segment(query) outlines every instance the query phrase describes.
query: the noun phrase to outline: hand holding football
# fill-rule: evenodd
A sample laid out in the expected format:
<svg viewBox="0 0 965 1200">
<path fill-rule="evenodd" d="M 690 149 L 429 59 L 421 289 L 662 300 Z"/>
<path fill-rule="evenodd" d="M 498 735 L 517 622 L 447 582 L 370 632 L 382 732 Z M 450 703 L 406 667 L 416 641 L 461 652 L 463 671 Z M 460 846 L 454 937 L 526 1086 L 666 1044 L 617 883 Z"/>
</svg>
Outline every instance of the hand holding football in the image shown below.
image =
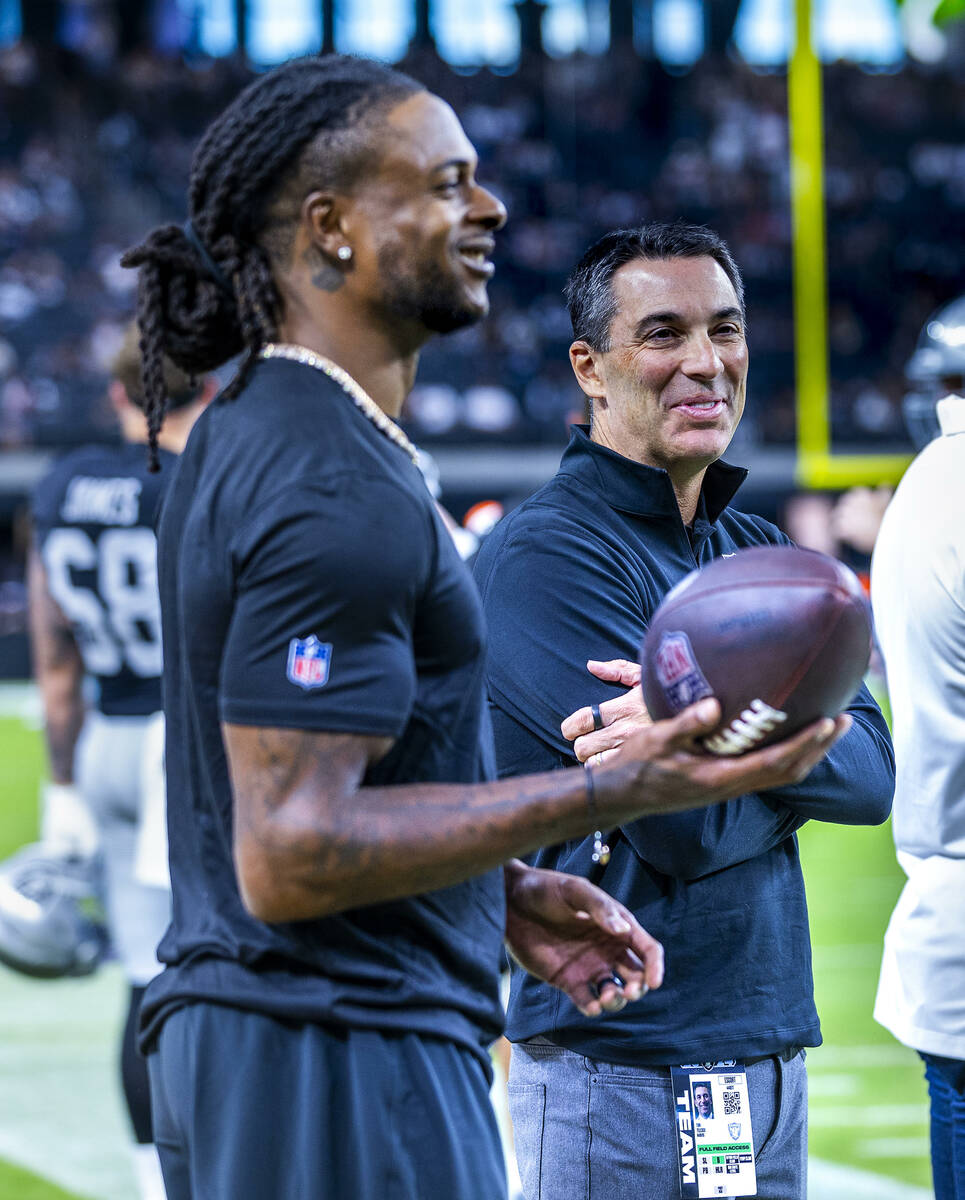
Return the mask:
<svg viewBox="0 0 965 1200">
<path fill-rule="evenodd" d="M 840 562 L 818 552 L 787 546 L 768 546 L 745 549 L 693 572 L 670 591 L 654 614 L 641 650 L 642 692 L 652 718 L 667 718 L 704 696 L 716 696 L 722 708 L 721 725 L 702 741 L 711 754 L 737 755 L 783 739 L 820 717 L 833 717 L 846 707 L 858 690 L 870 658 L 871 626 L 868 604 L 856 575 Z"/>
</svg>

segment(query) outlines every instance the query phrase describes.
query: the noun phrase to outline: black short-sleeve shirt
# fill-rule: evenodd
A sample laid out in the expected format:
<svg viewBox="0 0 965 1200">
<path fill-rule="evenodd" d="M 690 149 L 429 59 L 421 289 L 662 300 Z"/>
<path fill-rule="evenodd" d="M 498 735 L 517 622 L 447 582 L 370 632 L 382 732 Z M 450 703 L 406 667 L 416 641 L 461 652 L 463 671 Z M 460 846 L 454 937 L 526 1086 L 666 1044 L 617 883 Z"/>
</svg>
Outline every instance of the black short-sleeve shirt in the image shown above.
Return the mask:
<svg viewBox="0 0 965 1200">
<path fill-rule="evenodd" d="M 238 399 L 214 403 L 195 426 L 163 511 L 159 534 L 173 920 L 158 952 L 168 968 L 149 987 L 142 1012 L 146 1046 L 171 1008 L 199 997 L 287 1018 L 438 1034 L 482 1050 L 502 1027 L 496 978 L 504 924 L 501 871 L 486 874 L 436 892 L 369 906 L 318 920 L 269 925 L 254 919 L 241 904 L 232 862 L 232 802 L 220 722 L 391 736 L 395 747 L 366 775 L 365 784 L 479 781 L 493 777 L 491 737 L 484 697 L 484 635 L 479 598 L 416 468 L 326 376 L 304 364 L 262 361 Z"/>
<path fill-rule="evenodd" d="M 161 451 L 162 472 L 149 473 L 146 445 L 123 444 L 80 447 L 59 459 L 36 487 L 31 506 L 35 541 L 45 569 L 48 590 L 71 625 L 88 676 L 95 682 L 94 704 L 107 716 L 150 715 L 161 708 L 161 634 L 156 565 L 155 519 L 162 490 L 172 474 L 176 456 Z"/>
</svg>

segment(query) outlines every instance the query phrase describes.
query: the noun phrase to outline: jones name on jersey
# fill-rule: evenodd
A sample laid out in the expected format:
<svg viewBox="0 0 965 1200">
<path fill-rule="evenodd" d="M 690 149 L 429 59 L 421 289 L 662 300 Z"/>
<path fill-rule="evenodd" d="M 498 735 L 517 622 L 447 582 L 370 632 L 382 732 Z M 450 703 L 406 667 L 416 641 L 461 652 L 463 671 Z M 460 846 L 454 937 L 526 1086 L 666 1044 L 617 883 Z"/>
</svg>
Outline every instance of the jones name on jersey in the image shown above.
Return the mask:
<svg viewBox="0 0 965 1200">
<path fill-rule="evenodd" d="M 89 446 L 72 452 L 59 460 L 36 488 L 33 509 L 36 543 L 46 572 L 48 591 L 72 626 L 87 672 L 97 683 L 96 705 L 106 715 L 144 715 L 160 709 L 161 650 L 154 525 L 162 490 L 173 473 L 176 457 L 162 452 L 162 472 L 149 474 L 145 447 L 134 443 L 117 446 Z"/>
</svg>

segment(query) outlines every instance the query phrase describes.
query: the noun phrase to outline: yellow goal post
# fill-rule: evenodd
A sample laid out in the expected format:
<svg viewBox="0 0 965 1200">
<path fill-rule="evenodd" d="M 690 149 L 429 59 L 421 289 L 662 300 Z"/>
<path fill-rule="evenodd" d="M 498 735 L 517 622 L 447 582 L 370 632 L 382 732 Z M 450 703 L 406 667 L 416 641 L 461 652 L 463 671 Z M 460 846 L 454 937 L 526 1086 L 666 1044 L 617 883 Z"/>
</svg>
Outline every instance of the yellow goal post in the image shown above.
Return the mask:
<svg viewBox="0 0 965 1200">
<path fill-rule="evenodd" d="M 825 220 L 822 75 L 813 37 L 811 0 L 794 0 L 795 42 L 788 66 L 788 105 L 793 262 L 797 442 L 796 483 L 805 488 L 830 489 L 898 482 L 912 455 L 836 454 L 832 451 L 828 347 L 827 250 Z"/>
</svg>

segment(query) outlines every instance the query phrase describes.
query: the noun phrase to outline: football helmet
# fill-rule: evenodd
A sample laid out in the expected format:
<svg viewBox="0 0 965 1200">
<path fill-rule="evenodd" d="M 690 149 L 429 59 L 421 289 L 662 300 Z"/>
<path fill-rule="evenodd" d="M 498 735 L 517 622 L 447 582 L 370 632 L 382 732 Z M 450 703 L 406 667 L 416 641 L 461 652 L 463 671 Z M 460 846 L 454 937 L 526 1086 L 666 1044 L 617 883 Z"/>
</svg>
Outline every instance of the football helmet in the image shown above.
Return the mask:
<svg viewBox="0 0 965 1200">
<path fill-rule="evenodd" d="M 919 337 L 916 348 L 906 366 L 906 376 L 912 388 L 903 400 L 904 419 L 916 449 L 920 449 L 940 433 L 935 404 L 949 394 L 965 397 L 965 294 L 934 313 L 926 323 Z"/>
<path fill-rule="evenodd" d="M 0 865 L 0 961 L 28 976 L 52 978 L 93 973 L 108 952 L 109 941 L 104 904 L 101 860 L 97 857 L 64 856 L 53 851 L 42 842 L 26 846 Z"/>
</svg>

